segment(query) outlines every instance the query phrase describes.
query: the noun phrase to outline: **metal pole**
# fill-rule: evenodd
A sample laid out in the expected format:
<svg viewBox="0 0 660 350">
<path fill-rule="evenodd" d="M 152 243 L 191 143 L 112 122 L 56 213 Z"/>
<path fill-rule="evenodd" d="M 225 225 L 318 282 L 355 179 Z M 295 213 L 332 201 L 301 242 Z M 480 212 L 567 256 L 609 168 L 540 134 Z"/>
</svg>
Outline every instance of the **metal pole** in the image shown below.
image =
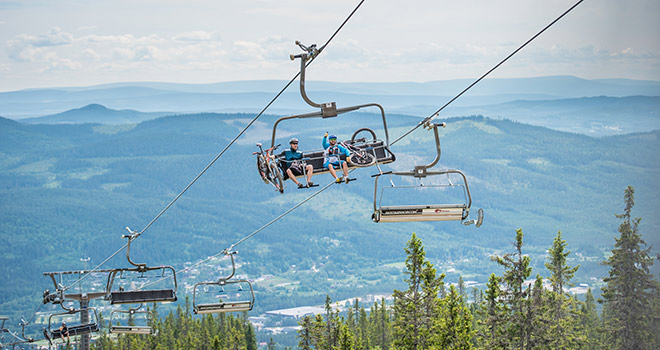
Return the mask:
<svg viewBox="0 0 660 350">
<path fill-rule="evenodd" d="M 81 313 L 81 324 L 89 324 L 89 310 L 88 308 L 89 304 L 89 300 L 86 298 L 81 298 L 80 303 L 81 309 L 83 310 Z M 88 333 L 81 335 L 80 350 L 90 350 L 90 334 Z"/>
</svg>

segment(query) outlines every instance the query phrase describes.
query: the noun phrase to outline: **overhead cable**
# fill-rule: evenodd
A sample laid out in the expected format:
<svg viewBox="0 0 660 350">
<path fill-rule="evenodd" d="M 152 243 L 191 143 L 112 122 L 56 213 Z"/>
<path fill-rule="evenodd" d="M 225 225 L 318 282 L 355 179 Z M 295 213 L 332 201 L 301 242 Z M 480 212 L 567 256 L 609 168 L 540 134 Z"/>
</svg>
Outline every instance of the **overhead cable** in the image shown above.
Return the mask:
<svg viewBox="0 0 660 350">
<path fill-rule="evenodd" d="M 390 144 L 393 145 L 414 131 L 437 115 L 449 105 L 470 89 L 475 85 L 517 53 L 557 22 L 581 3 L 585 0 L 580 0 L 536 34 L 519 47 L 496 65 L 471 84 L 461 92 L 440 108 L 428 117 L 424 119 L 413 128 Z"/>
</svg>

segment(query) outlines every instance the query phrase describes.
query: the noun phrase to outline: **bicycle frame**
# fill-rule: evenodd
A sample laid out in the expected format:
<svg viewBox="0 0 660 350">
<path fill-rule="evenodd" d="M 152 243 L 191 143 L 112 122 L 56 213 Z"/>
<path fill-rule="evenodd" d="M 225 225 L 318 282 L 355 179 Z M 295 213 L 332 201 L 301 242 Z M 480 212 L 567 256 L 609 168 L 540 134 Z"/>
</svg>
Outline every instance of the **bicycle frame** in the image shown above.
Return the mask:
<svg viewBox="0 0 660 350">
<path fill-rule="evenodd" d="M 280 171 L 279 159 L 273 156 L 274 151 L 280 146 L 279 144 L 268 149 L 264 150 L 261 143 L 257 143 L 256 146 L 259 147 L 259 152 L 253 152 L 253 155 L 257 155 L 258 159 L 257 161 L 258 169 L 264 181 L 273 185 L 282 194 L 284 190 L 283 176 L 281 170 Z"/>
</svg>

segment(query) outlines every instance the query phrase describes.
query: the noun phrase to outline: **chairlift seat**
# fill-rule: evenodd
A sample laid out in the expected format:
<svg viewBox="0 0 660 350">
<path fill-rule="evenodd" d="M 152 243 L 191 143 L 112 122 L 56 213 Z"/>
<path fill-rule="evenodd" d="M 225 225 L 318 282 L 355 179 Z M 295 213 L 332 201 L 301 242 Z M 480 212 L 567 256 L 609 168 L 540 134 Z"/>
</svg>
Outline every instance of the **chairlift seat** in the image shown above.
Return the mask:
<svg viewBox="0 0 660 350">
<path fill-rule="evenodd" d="M 160 290 L 147 290 L 125 291 L 111 291 L 109 298 L 111 304 L 133 304 L 157 302 L 173 302 L 177 300 L 176 294 L 173 289 L 164 289 Z"/>
<path fill-rule="evenodd" d="M 66 332 L 68 332 L 69 337 L 88 334 L 96 332 L 99 332 L 99 328 L 97 323 L 91 323 L 87 324 L 84 324 L 73 326 L 68 327 L 66 331 L 58 329 L 51 332 L 52 339 L 59 339 L 63 336 L 65 337 L 67 336 Z"/>
<path fill-rule="evenodd" d="M 153 334 L 153 330 L 151 327 L 147 326 L 125 326 L 115 325 L 110 327 L 110 333 L 121 334 Z"/>
<path fill-rule="evenodd" d="M 195 306 L 194 310 L 195 314 L 203 314 L 212 313 L 229 312 L 248 311 L 252 310 L 253 303 L 249 301 L 238 301 L 234 302 L 226 302 L 218 303 L 200 304 Z"/>
<path fill-rule="evenodd" d="M 459 221 L 463 220 L 467 216 L 466 213 L 467 206 L 464 204 L 442 204 L 438 205 L 414 205 L 392 206 L 381 206 L 375 216 L 375 221 L 390 222 L 425 221 L 450 221 L 454 220 Z"/>
<path fill-rule="evenodd" d="M 356 147 L 363 149 L 367 149 L 375 154 L 376 158 L 376 163 L 381 164 L 387 164 L 395 161 L 395 156 L 386 149 L 385 146 L 384 141 L 380 140 L 375 140 L 377 141 L 355 144 Z M 328 169 L 323 167 L 324 159 L 324 150 L 316 150 L 309 152 L 303 152 L 303 158 L 306 159 L 306 163 L 313 165 L 313 175 L 328 173 Z M 283 171 L 284 180 L 288 178 L 287 172 Z M 347 167 L 351 168 L 356 167 L 349 162 Z M 280 164 L 284 164 L 285 159 L 282 157 L 280 160 Z M 343 160 L 346 160 L 346 156 L 342 155 L 339 157 Z M 346 143 L 350 144 L 350 141 L 343 141 Z M 299 175 L 295 177 L 301 177 L 305 175 Z"/>
</svg>

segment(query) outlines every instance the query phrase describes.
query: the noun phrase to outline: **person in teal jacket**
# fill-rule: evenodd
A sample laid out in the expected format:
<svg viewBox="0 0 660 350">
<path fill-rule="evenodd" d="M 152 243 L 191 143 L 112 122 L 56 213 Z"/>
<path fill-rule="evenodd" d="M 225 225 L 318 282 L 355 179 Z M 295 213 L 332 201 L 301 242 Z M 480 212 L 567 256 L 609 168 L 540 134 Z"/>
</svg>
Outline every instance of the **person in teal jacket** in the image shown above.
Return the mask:
<svg viewBox="0 0 660 350">
<path fill-rule="evenodd" d="M 303 161 L 303 153 L 298 150 L 298 139 L 292 138 L 289 142 L 290 148 L 281 152 L 278 156 L 278 158 L 283 159 L 282 164 L 283 169 L 287 174 L 289 179 L 296 183 L 299 188 L 309 187 L 313 186 L 311 179 L 313 171 L 313 166 Z M 306 170 L 307 185 L 304 185 L 297 180 L 296 176 L 304 175 Z"/>
<path fill-rule="evenodd" d="M 348 175 L 348 169 L 347 162 L 339 157 L 343 154 L 348 158 L 351 154 L 349 150 L 340 144 L 337 144 L 337 137 L 331 134 L 328 138 L 328 133 L 326 132 L 323 138 L 322 143 L 324 150 L 324 162 L 323 167 L 328 169 L 338 184 L 345 180 L 347 184 L 349 180 Z M 343 173 L 343 178 L 338 177 L 334 168 L 336 166 L 341 166 Z"/>
</svg>

